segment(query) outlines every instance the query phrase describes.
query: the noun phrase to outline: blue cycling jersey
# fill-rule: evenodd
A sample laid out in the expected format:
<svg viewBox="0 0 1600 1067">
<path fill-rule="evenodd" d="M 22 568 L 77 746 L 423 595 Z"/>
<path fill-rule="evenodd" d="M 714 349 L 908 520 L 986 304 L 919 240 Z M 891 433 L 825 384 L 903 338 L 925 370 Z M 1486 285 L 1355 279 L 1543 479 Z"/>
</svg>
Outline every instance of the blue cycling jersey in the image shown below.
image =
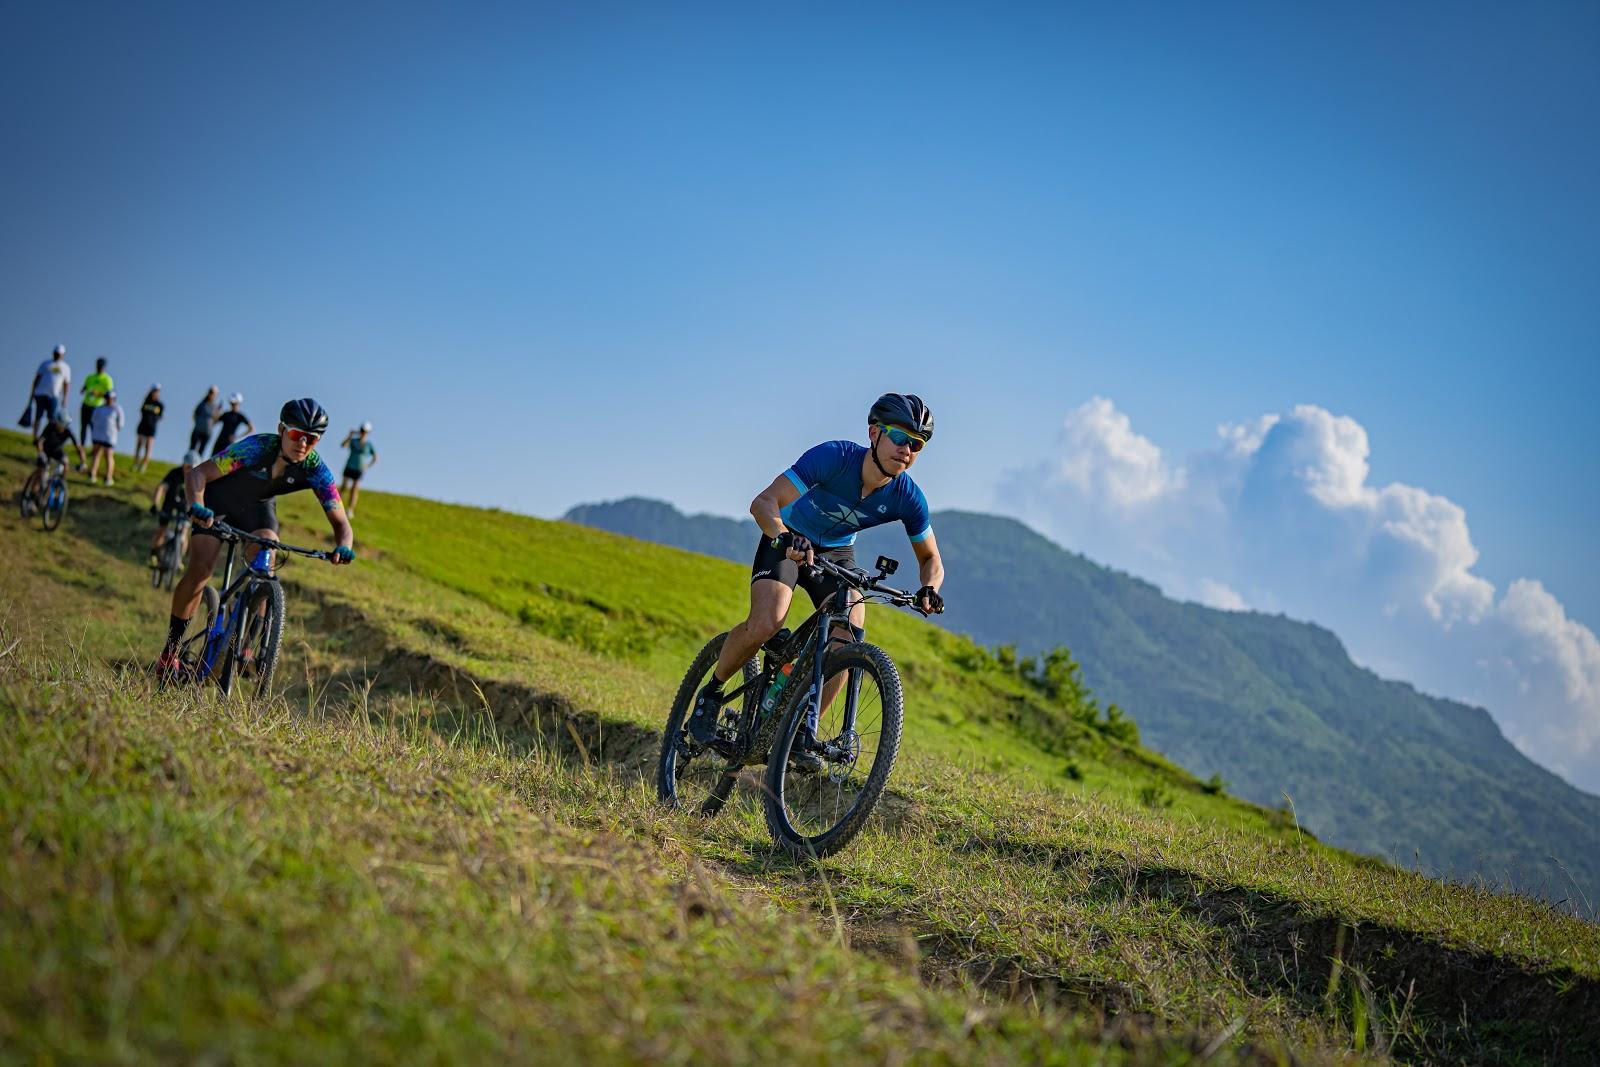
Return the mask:
<svg viewBox="0 0 1600 1067">
<path fill-rule="evenodd" d="M 903 523 L 910 540 L 920 542 L 932 534 L 926 496 L 906 473 L 901 473 L 863 499 L 861 474 L 868 447 L 849 441 L 832 441 L 815 446 L 804 453 L 785 473 L 801 494 L 800 498 L 780 510 L 785 525 L 824 549 L 852 545 L 857 531 L 898 520 Z"/>
</svg>

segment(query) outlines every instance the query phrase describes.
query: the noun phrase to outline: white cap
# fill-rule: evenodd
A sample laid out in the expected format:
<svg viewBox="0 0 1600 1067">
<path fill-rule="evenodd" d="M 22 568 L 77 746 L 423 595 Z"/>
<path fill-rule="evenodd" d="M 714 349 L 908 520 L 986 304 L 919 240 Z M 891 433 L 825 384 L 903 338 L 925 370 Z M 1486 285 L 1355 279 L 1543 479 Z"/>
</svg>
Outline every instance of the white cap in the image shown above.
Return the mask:
<svg viewBox="0 0 1600 1067">
<path fill-rule="evenodd" d="M 53 351 L 53 355 L 62 356 L 66 355 L 66 346 L 63 344 L 57 344 Z"/>
<path fill-rule="evenodd" d="M 231 404 L 242 404 L 244 398 L 241 393 L 235 392 L 229 396 L 228 401 Z"/>
<path fill-rule="evenodd" d="M 360 425 L 360 430 L 364 432 L 370 432 L 372 429 L 372 424 L 369 422 L 365 422 Z"/>
</svg>

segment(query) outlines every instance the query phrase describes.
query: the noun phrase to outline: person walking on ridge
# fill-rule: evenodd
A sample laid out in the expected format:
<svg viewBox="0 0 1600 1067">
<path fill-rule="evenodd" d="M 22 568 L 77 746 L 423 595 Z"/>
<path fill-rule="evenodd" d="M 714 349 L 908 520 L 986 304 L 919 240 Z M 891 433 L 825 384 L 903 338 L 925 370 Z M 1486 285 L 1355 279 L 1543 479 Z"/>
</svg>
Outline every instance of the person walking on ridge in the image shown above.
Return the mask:
<svg viewBox="0 0 1600 1067">
<path fill-rule="evenodd" d="M 114 384 L 110 375 L 105 372 L 107 361 L 106 357 L 98 357 L 95 372 L 86 377 L 81 387 L 82 397 L 80 413 L 80 426 L 85 437 L 89 437 L 92 431 L 94 410 L 105 404 L 107 396 L 113 391 Z"/>
<path fill-rule="evenodd" d="M 99 406 L 93 409 L 92 424 L 89 435 L 93 443 L 89 480 L 92 485 L 97 479 L 102 456 L 106 461 L 107 469 L 105 484 L 108 488 L 114 485 L 114 451 L 120 431 L 124 424 L 124 414 L 114 390 L 108 392 Z"/>
<path fill-rule="evenodd" d="M 235 392 L 228 397 L 229 408 L 218 417 L 218 435 L 212 449 L 213 454 L 222 452 L 226 448 L 240 435 L 239 430 L 241 426 L 245 428 L 245 436 L 254 432 L 253 424 L 247 415 L 240 410 L 243 400 L 242 393 Z"/>
<path fill-rule="evenodd" d="M 54 348 L 51 358 L 41 363 L 36 371 L 30 391 L 30 402 L 32 406 L 32 436 L 35 444 L 57 411 L 67 412 L 70 394 L 71 370 L 65 360 L 66 346 L 58 343 Z"/>
<path fill-rule="evenodd" d="M 142 472 L 148 468 L 158 423 L 164 414 L 164 404 L 160 398 L 161 387 L 159 382 L 151 385 L 141 405 L 140 412 L 140 420 L 136 429 L 136 446 L 134 456 L 134 468 L 136 472 Z"/>
<path fill-rule="evenodd" d="M 369 438 L 372 429 L 371 422 L 363 422 L 358 430 L 352 430 L 341 443 L 341 447 L 347 448 L 349 453 L 343 472 L 341 495 L 347 500 L 346 511 L 353 518 L 360 482 L 365 472 L 378 461 L 378 453 Z"/>
<path fill-rule="evenodd" d="M 212 384 L 203 398 L 195 408 L 193 414 L 194 422 L 188 449 L 197 452 L 204 456 L 208 454 L 208 447 L 213 425 L 219 414 L 218 387 Z"/>
<path fill-rule="evenodd" d="M 815 605 L 848 589 L 833 578 L 819 578 L 802 569 L 818 555 L 841 566 L 856 568 L 853 545 L 857 531 L 897 520 L 903 524 L 919 564 L 921 586 L 916 595 L 916 607 L 925 614 L 943 611 L 944 568 L 932 529 L 926 498 L 907 473 L 933 435 L 934 421 L 929 407 L 915 394 L 886 393 L 869 410 L 867 446 L 844 440 L 825 442 L 806 451 L 751 502 L 750 512 L 762 531 L 752 566 L 749 615 L 728 634 L 709 682 L 698 692 L 688 725 L 691 736 L 702 745 L 713 740 L 723 699 L 722 687 L 784 624 L 796 584 L 803 586 Z M 822 765 L 809 727 L 797 738 L 794 760 L 813 768 Z M 836 632 L 835 640 L 853 641 L 864 631 L 865 605 L 858 600 L 849 609 L 855 634 Z M 825 689 L 821 707 L 828 707 L 846 677 L 840 673 Z"/>
<path fill-rule="evenodd" d="M 185 483 L 189 514 L 201 532 L 219 519 L 236 528 L 277 541 L 276 496 L 310 489 L 321 503 L 337 544 L 329 562 L 342 565 L 354 561 L 353 534 L 331 471 L 314 449 L 330 423 L 326 412 L 312 397 L 288 401 L 281 410 L 277 433 L 256 434 L 233 443 L 227 449 L 190 468 Z M 205 535 L 192 540 L 187 568 L 174 589 L 168 633 L 157 667 L 157 673 L 168 677 L 180 669 L 178 649 L 215 566 L 221 542 Z"/>
</svg>

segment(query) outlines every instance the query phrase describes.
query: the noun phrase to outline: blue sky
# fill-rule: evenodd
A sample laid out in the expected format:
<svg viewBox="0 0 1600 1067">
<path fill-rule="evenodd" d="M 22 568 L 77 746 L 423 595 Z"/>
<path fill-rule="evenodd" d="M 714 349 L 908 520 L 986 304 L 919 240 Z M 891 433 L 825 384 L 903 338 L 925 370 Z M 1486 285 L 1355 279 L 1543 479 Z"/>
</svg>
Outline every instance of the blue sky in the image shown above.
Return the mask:
<svg viewBox="0 0 1600 1067">
<path fill-rule="evenodd" d="M 819 438 L 857 435 L 869 399 L 886 387 L 921 391 L 939 412 L 939 436 L 917 471 L 935 505 L 1007 510 L 1005 474 L 1049 458 L 1067 415 L 1101 395 L 1171 455 L 1209 448 L 1218 427 L 1309 404 L 1357 421 L 1370 434 L 1373 482 L 1420 486 L 1463 507 L 1488 580 L 1540 579 L 1578 621 L 1600 623 L 1596 401 L 1600 331 L 1600 9 L 1593 5 L 1220 5 L 808 7 L 589 4 L 455 7 L 26 5 L 9 11 L 0 41 L 5 239 L 0 244 L 0 343 L 20 396 L 33 365 L 59 340 L 78 369 L 105 353 L 122 383 L 163 382 L 174 410 L 189 408 L 208 382 L 243 390 L 261 423 L 287 394 L 315 393 L 344 425 L 371 418 L 382 457 L 373 485 L 553 515 L 576 503 L 638 492 L 728 514 Z M 157 450 L 177 454 L 182 413 L 166 423 Z"/>
</svg>

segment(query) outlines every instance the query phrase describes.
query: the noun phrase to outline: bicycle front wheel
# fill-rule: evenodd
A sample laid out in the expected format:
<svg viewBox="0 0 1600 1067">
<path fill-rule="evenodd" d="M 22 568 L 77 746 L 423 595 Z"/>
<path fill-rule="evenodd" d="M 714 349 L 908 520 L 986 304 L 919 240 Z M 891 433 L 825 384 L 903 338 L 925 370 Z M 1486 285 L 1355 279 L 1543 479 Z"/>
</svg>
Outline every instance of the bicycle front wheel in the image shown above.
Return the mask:
<svg viewBox="0 0 1600 1067">
<path fill-rule="evenodd" d="M 50 483 L 41 517 L 45 530 L 54 530 L 59 526 L 67 506 L 67 491 L 64 483 L 58 479 Z"/>
<path fill-rule="evenodd" d="M 712 638 L 700 651 L 686 672 L 669 713 L 663 735 L 658 765 L 657 785 L 659 799 L 670 807 L 693 811 L 708 817 L 718 813 L 731 793 L 742 767 L 742 761 L 719 752 L 713 747 L 696 745 L 688 736 L 685 727 L 699 689 L 709 680 L 727 636 L 725 632 Z M 753 659 L 743 666 L 743 684 L 748 684 L 758 673 Z M 752 703 L 754 694 L 746 694 L 746 706 Z"/>
<path fill-rule="evenodd" d="M 824 668 L 824 705 L 819 711 L 808 687 L 794 685 L 770 754 L 765 780 L 763 804 L 769 832 L 778 845 L 797 859 L 820 859 L 841 849 L 860 832 L 888 781 L 898 751 L 903 721 L 903 692 L 897 669 L 886 653 L 872 644 L 853 643 L 828 652 Z M 799 733 L 809 723 L 819 744 L 820 769 L 790 765 Z"/>
<path fill-rule="evenodd" d="M 225 663 L 219 684 L 224 695 L 231 695 L 236 682 L 246 700 L 268 699 L 280 649 L 284 610 L 284 596 L 282 588 L 277 581 L 257 581 L 231 625 Z"/>
</svg>

